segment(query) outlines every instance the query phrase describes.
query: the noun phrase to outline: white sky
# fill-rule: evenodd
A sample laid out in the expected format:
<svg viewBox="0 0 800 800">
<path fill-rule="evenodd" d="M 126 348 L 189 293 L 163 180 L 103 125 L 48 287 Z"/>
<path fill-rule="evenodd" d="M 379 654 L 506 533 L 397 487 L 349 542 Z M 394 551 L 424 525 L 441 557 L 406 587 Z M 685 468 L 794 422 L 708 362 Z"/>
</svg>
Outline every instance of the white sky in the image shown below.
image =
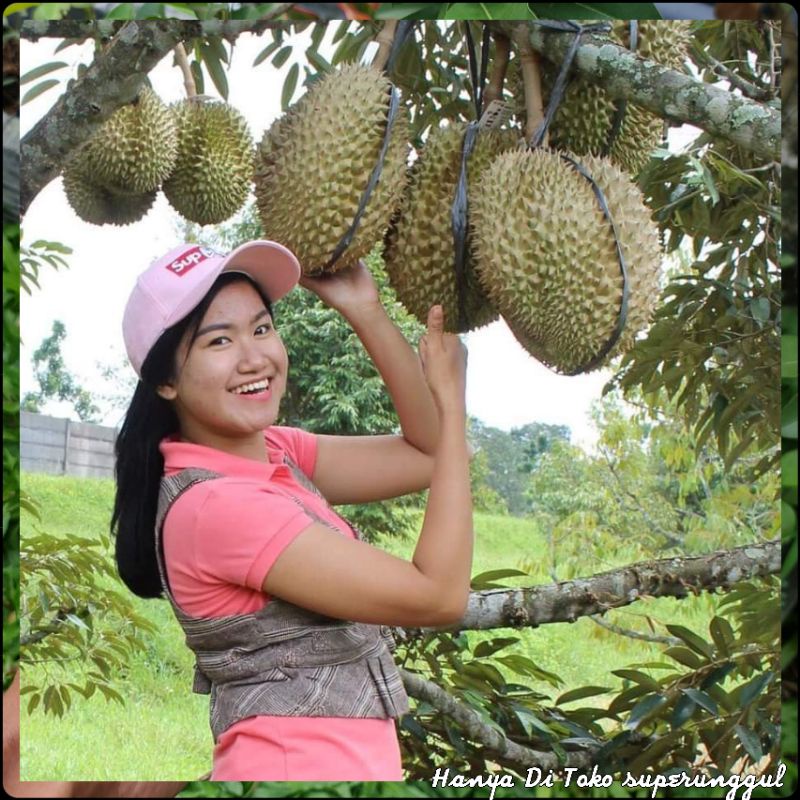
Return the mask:
<svg viewBox="0 0 800 800">
<path fill-rule="evenodd" d="M 144 219 L 129 226 L 95 226 L 80 220 L 67 203 L 59 177 L 36 196 L 23 221 L 23 242 L 29 244 L 39 239 L 61 242 L 73 248 L 68 270 L 43 269 L 32 298 L 22 291 L 20 318 L 22 345 L 20 371 L 21 394 L 39 389 L 33 376 L 32 355 L 57 318 L 65 324 L 67 334 L 62 349 L 66 367 L 86 389 L 97 395 L 110 394 L 111 388 L 99 375 L 97 363 L 124 365 L 126 374 L 134 375 L 126 359 L 121 330 L 122 311 L 137 275 L 158 257 L 179 242 L 180 215 L 171 209 L 162 193 Z M 575 377 L 559 376 L 540 364 L 519 345 L 501 320 L 464 336 L 468 350 L 467 411 L 485 424 L 505 430 L 531 422 L 569 425 L 574 443 L 589 448 L 597 437 L 588 414 L 590 405 L 612 374 L 606 370 Z M 286 72 L 294 61 L 303 62 L 310 28 L 296 38 L 305 42 L 278 71 L 267 61 L 252 67 L 256 55 L 272 40 L 268 33 L 261 37 L 245 34 L 238 37 L 228 73 L 229 102 L 247 118 L 256 143 L 273 120 L 280 116 L 280 94 Z M 55 103 L 68 77 L 74 77 L 78 63 L 91 63 L 92 43 L 53 53 L 60 40 L 44 39 L 35 44 L 22 39 L 21 74 L 50 61 L 66 61 L 70 67 L 45 77 L 60 77 L 63 83 L 21 107 L 21 136 L 25 134 Z M 166 103 L 185 97 L 182 76 L 169 55 L 149 75 L 154 88 Z M 76 418 L 68 403 L 51 403 L 44 408 L 45 413 Z M 101 420 L 105 425 L 120 425 L 125 410 L 115 409 Z M 680 131 L 676 141 L 683 145 L 697 130 Z M 217 94 L 206 75 L 205 94 Z M 336 27 L 332 25 L 325 38 L 328 42 Z M 22 87 L 23 96 L 36 80 Z M 294 99 L 305 91 L 299 85 Z"/>
</svg>

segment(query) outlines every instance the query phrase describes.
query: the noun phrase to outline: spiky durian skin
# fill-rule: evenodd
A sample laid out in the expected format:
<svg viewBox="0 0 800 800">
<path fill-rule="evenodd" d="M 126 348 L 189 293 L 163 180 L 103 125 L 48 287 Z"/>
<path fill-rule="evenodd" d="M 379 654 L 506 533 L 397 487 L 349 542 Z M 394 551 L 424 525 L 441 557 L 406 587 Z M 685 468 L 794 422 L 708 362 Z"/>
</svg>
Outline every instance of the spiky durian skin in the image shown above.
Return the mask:
<svg viewBox="0 0 800 800">
<path fill-rule="evenodd" d="M 142 194 L 156 190 L 173 169 L 177 153 L 177 133 L 173 116 L 169 109 L 149 87 L 145 87 L 139 95 L 135 103 L 125 106 L 114 113 L 96 134 L 90 138 L 76 156 L 82 164 L 82 168 L 93 184 L 104 187 L 115 192 Z"/>
<path fill-rule="evenodd" d="M 144 193 L 120 193 L 93 183 L 78 164 L 74 162 L 67 165 L 63 172 L 63 185 L 68 202 L 78 216 L 85 221 L 97 225 L 111 224 L 121 226 L 133 223 L 143 218 L 155 202 L 157 190 Z"/>
<path fill-rule="evenodd" d="M 620 307 L 623 283 L 610 224 L 603 214 L 589 182 L 556 153 L 540 149 L 533 151 L 517 150 L 501 154 L 482 175 L 473 207 L 474 240 L 477 272 L 487 294 L 523 346 L 540 361 L 557 372 L 571 373 L 586 366 L 601 350 L 615 329 Z M 627 175 L 608 160 L 586 156 L 579 159 L 603 191 L 618 231 L 629 279 L 628 320 L 618 341 L 595 370 L 631 347 L 636 335 L 649 323 L 659 292 L 660 251 L 657 226 L 653 223 L 640 191 Z"/>
<path fill-rule="evenodd" d="M 178 153 L 174 169 L 162 188 L 171 206 L 186 219 L 201 225 L 220 223 L 229 218 L 239 210 L 245 202 L 251 184 L 253 168 L 253 140 L 245 119 L 240 112 L 224 102 L 191 98 L 173 105 L 178 132 Z"/>
<path fill-rule="evenodd" d="M 464 269 L 464 322 L 460 322 L 452 221 L 452 206 L 461 168 L 463 138 L 467 127 L 463 122 L 432 130 L 419 157 L 410 170 L 410 181 L 401 216 L 389 231 L 384 257 L 388 276 L 400 302 L 425 325 L 431 305 L 442 304 L 446 331 L 465 332 L 490 323 L 499 317 L 477 280 L 469 247 L 469 232 Z M 512 131 L 487 131 L 478 133 L 467 164 L 468 210 L 472 203 L 476 185 L 481 173 L 499 153 L 516 146 L 517 134 Z"/>
<path fill-rule="evenodd" d="M 616 103 L 601 86 L 577 75 L 570 80 L 549 129 L 549 145 L 581 155 L 589 154 L 600 155 L 607 148 L 613 124 Z M 637 174 L 649 159 L 651 153 L 661 142 L 664 122 L 661 118 L 628 102 L 620 129 L 613 141 L 608 155 L 613 162 L 632 174 Z M 686 57 L 691 34 L 691 22 L 680 20 L 639 20 L 638 42 L 635 52 L 642 57 L 678 70 Z M 543 61 L 543 90 L 545 103 L 549 102 L 549 95 L 560 67 Z M 617 19 L 613 24 L 610 39 L 618 44 L 629 46 L 629 22 Z"/>
<path fill-rule="evenodd" d="M 256 198 L 265 237 L 281 242 L 296 254 L 306 275 L 324 272 L 335 249 L 355 218 L 359 203 L 377 161 L 383 143 L 390 100 L 388 79 L 376 70 L 354 64 L 349 64 L 321 79 L 296 103 L 266 131 L 257 149 L 255 173 Z M 401 201 L 406 180 L 408 125 L 407 112 L 401 104 L 395 119 L 380 177 L 373 191 L 352 241 L 337 261 L 327 269 L 332 272 L 347 268 L 368 254 L 376 243 L 382 239 L 393 213 Z"/>
</svg>

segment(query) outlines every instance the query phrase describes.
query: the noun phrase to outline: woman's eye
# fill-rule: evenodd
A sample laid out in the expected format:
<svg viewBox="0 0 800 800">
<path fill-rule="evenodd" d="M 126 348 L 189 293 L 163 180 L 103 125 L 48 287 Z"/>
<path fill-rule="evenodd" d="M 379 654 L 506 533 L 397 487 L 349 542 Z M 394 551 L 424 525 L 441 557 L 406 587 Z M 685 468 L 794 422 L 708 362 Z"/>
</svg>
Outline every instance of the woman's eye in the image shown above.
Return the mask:
<svg viewBox="0 0 800 800">
<path fill-rule="evenodd" d="M 263 323 L 256 328 L 256 333 L 268 333 L 272 328 L 272 323 Z"/>
<path fill-rule="evenodd" d="M 211 346 L 222 343 L 225 341 L 229 340 L 228 337 L 222 336 L 218 337 L 217 337 L 209 342 L 210 347 Z"/>
</svg>

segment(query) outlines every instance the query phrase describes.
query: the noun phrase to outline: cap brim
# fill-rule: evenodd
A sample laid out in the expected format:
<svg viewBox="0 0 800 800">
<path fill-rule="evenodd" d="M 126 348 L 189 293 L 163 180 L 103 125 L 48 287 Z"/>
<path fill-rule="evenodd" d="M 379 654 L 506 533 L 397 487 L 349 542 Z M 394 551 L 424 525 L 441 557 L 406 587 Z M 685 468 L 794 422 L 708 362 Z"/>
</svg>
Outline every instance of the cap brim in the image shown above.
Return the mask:
<svg viewBox="0 0 800 800">
<path fill-rule="evenodd" d="M 257 240 L 242 245 L 234 250 L 223 259 L 222 271 L 241 271 L 251 276 L 263 289 L 272 303 L 286 295 L 298 282 L 301 275 L 301 267 L 295 255 L 283 245 L 267 240 Z"/>
</svg>

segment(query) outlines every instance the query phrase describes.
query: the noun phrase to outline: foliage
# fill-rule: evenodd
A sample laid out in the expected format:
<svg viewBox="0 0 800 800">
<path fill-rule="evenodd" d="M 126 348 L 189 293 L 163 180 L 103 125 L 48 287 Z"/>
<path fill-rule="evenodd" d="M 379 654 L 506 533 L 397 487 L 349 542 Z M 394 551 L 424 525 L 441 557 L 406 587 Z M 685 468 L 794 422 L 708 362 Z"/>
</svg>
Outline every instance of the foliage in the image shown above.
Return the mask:
<svg viewBox="0 0 800 800">
<path fill-rule="evenodd" d="M 33 353 L 34 374 L 39 384 L 39 391 L 26 393 L 21 402 L 21 410 L 40 413 L 44 403 L 52 399 L 71 402 L 80 420 L 84 422 L 98 422 L 99 409 L 92 401 L 92 394 L 78 385 L 75 379 L 66 368 L 61 351 L 61 346 L 66 336 L 66 328 L 61 321 L 55 320 L 50 334 Z"/>
<path fill-rule="evenodd" d="M 44 710 L 60 716 L 71 706 L 73 691 L 88 699 L 98 690 L 108 699 L 123 704 L 123 699 L 112 687 L 117 675 L 136 651 L 144 648 L 138 636 L 143 632 L 153 633 L 157 630 L 152 623 L 134 612 L 127 592 L 104 587 L 100 576 L 117 579 L 112 543 L 105 534 L 98 539 L 71 534 L 55 538 L 34 524 L 35 534 L 26 536 L 20 544 L 20 569 L 26 576 L 20 611 L 20 643 L 23 647 L 21 664 L 51 664 L 53 669 L 44 685 L 30 684 L 23 687 L 21 694 L 28 695 L 28 713 L 41 703 Z M 83 686 L 73 683 L 73 676 L 62 669 L 68 661 L 80 662 L 83 673 Z M 36 503 L 28 502 L 24 508 L 41 523 L 41 518 Z M 73 580 L 77 571 L 81 580 Z"/>
<path fill-rule="evenodd" d="M 12 672 L 19 658 L 19 511 L 20 506 L 19 477 L 19 297 L 20 283 L 19 258 L 19 226 L 4 223 L 3 230 L 3 685 L 5 689 L 10 682 Z"/>
<path fill-rule="evenodd" d="M 692 431 L 686 429 L 675 415 L 674 404 L 661 395 L 658 414 L 642 403 L 630 417 L 624 412 L 617 396 L 609 395 L 593 405 L 593 416 L 599 435 L 596 454 L 588 454 L 560 440 L 540 460 L 531 478 L 530 494 L 533 512 L 544 520 L 548 538 L 551 575 L 558 580 L 574 577 L 575 556 L 593 552 L 599 565 L 604 563 L 605 553 L 620 541 L 635 543 L 654 556 L 698 554 L 776 537 L 781 518 L 774 500 L 779 478 L 773 470 L 754 482 L 750 481 L 750 464 L 745 460 L 734 470 L 727 470 L 721 457 L 711 441 L 699 447 Z"/>
<path fill-rule="evenodd" d="M 535 422 L 513 428 L 508 432 L 486 425 L 476 418 L 469 418 L 469 436 L 479 454 L 485 452 L 488 469 L 485 479 L 487 488 L 501 497 L 512 515 L 520 515 L 530 512 L 530 501 L 526 494 L 528 478 L 539 458 L 548 451 L 556 440 L 569 440 L 568 426 L 547 424 Z"/>
<path fill-rule="evenodd" d="M 641 173 L 638 180 L 665 238 L 668 253 L 690 241 L 694 258 L 686 273 L 672 276 L 647 336 L 624 359 L 612 385 L 641 388 L 648 397 L 663 387 L 695 432 L 699 446 L 713 433 L 727 467 L 755 445 L 762 456 L 750 471 L 753 478 L 776 466 L 779 456 L 780 403 L 779 396 L 781 333 L 780 229 L 781 217 L 780 165 L 758 159 L 731 143 L 703 134 L 683 154 L 660 153 Z M 732 71 L 773 98 L 779 96 L 774 64 L 779 52 L 779 33 L 768 26 L 715 22 L 696 24 L 693 59 L 704 81 L 716 80 L 708 58 L 727 63 Z"/>
<path fill-rule="evenodd" d="M 470 466 L 471 493 L 474 510 L 494 514 L 507 514 L 508 510 L 505 498 L 492 488 L 489 483 L 492 473 L 487 454 L 485 450 L 479 450 L 471 460 Z"/>
<path fill-rule="evenodd" d="M 736 760 L 753 765 L 768 753 L 774 761 L 780 753 L 778 660 L 780 629 L 777 603 L 778 579 L 771 577 L 761 586 L 744 581 L 722 600 L 728 607 L 710 621 L 708 637 L 674 624 L 667 627 L 682 644 L 665 648 L 661 661 L 635 664 L 613 673 L 624 679 L 622 691 L 611 699 L 607 707 L 584 702 L 610 691 L 606 686 L 587 686 L 561 694 L 557 690 L 564 683 L 557 674 L 542 669 L 533 659 L 513 654 L 514 636 L 499 636 L 470 648 L 466 634 L 430 634 L 410 643 L 405 658 L 433 676 L 432 680 L 478 714 L 482 720 L 515 741 L 536 750 L 551 750 L 561 757 L 574 744 L 601 746 L 597 769 L 610 775 L 627 770 L 636 774 L 650 766 L 662 773 L 671 767 L 689 769 L 695 761 L 699 742 L 713 755 L 712 775 L 729 774 Z M 429 778 L 436 765 L 473 775 L 489 773 L 489 762 L 499 762 L 504 770 L 513 774 L 520 769 L 472 744 L 461 730 L 424 701 L 401 722 L 404 760 L 411 780 Z M 546 694 L 505 680 L 496 665 L 503 664 L 525 679 L 536 678 L 547 682 L 554 690 Z M 644 735 L 644 740 L 631 737 L 634 732 Z M 652 670 L 668 671 L 654 677 Z M 566 707 L 581 699 L 579 707 Z"/>
</svg>

